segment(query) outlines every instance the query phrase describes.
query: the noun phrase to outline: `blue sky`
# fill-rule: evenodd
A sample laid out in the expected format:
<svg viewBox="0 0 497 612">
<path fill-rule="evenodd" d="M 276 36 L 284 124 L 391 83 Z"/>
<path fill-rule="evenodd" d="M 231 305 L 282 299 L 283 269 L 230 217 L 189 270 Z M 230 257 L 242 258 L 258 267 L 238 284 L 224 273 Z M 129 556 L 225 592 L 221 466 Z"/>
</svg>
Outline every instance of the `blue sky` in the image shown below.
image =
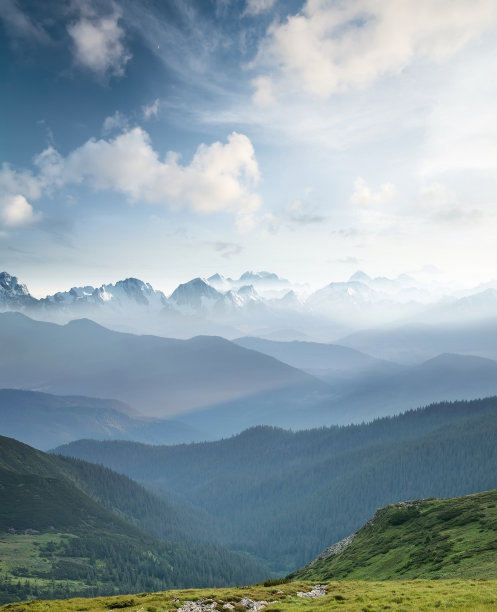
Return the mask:
<svg viewBox="0 0 497 612">
<path fill-rule="evenodd" d="M 269 269 L 285 277 L 319 286 L 348 276 L 359 267 L 371 274 L 397 275 L 404 272 L 472 284 L 495 276 L 497 213 L 497 36 L 497 5 L 494 0 L 370 0 L 286 2 L 274 0 L 185 0 L 47 1 L 4 0 L 0 5 L 0 164 L 0 267 L 17 275 L 38 295 L 78 284 L 99 284 L 134 275 L 168 292 L 185 280 L 218 272 L 237 277 L 246 269 Z"/>
</svg>

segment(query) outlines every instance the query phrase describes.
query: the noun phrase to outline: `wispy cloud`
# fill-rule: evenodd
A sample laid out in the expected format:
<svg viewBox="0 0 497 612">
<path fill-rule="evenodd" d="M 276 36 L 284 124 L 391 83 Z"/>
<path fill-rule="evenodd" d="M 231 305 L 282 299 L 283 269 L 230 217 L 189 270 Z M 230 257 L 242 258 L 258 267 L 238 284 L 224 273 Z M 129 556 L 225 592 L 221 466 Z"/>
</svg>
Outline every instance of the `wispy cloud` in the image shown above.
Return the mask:
<svg viewBox="0 0 497 612">
<path fill-rule="evenodd" d="M 51 42 L 50 37 L 46 31 L 40 23 L 36 23 L 24 12 L 20 9 L 19 4 L 16 0 L 3 0 L 0 4 L 0 17 L 4 22 L 8 31 L 12 36 L 22 38 L 31 42 L 43 44 L 47 44 Z"/>
<path fill-rule="evenodd" d="M 351 0 L 345 3 L 328 0 L 308 0 L 299 14 L 289 16 L 282 22 L 273 23 L 260 47 L 256 65 L 264 65 L 287 78 L 295 78 L 309 93 L 324 97 L 353 88 L 361 88 L 369 85 L 381 76 L 400 73 L 419 58 L 437 62 L 444 61 L 495 23 L 497 19 L 497 5 L 491 0 L 475 0 L 469 4 L 466 0 L 450 0 L 406 2 L 367 0 Z"/>
<path fill-rule="evenodd" d="M 274 6 L 277 0 L 247 0 L 245 9 L 244 14 L 249 15 L 256 15 L 271 10 Z"/>
<path fill-rule="evenodd" d="M 227 242 L 215 242 L 213 246 L 214 246 L 215 251 L 219 253 L 222 257 L 228 259 L 239 254 L 243 251 L 243 247 L 237 243 Z"/>
<path fill-rule="evenodd" d="M 87 5 L 80 5 L 86 7 L 86 11 L 73 23 L 68 26 L 67 30 L 73 42 L 73 51 L 75 63 L 93 72 L 100 78 L 111 76 L 120 77 L 124 75 L 126 63 L 133 57 L 124 43 L 125 33 L 120 24 L 121 12 L 114 4 L 113 11 L 110 15 L 99 16 L 92 14 Z"/>
<path fill-rule="evenodd" d="M 153 117 L 157 118 L 159 110 L 159 98 L 155 99 L 153 103 L 149 105 L 143 105 L 142 108 L 143 117 L 147 120 L 151 119 Z"/>
<path fill-rule="evenodd" d="M 105 119 L 102 128 L 102 134 L 106 136 L 112 133 L 112 132 L 124 130 L 129 127 L 129 122 L 126 116 L 119 111 L 115 111 L 113 115 L 110 116 Z"/>
</svg>

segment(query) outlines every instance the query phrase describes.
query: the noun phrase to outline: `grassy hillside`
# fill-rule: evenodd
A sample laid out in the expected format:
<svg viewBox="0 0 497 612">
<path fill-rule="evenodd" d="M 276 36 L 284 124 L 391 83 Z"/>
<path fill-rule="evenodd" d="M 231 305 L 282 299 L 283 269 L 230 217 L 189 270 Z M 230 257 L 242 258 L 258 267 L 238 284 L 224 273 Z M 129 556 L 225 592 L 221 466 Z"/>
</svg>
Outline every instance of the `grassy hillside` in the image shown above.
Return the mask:
<svg viewBox="0 0 497 612">
<path fill-rule="evenodd" d="M 195 541 L 179 521 L 179 512 L 171 513 L 172 525 L 168 525 L 168 510 L 172 508 L 128 479 L 101 467 L 47 455 L 11 439 L 0 437 L 0 603 L 39 598 L 122 593 L 178 587 L 221 586 L 250 582 L 266 577 L 268 572 L 249 558 L 217 545 Z M 160 535 L 175 534 L 177 541 L 173 542 L 153 537 L 154 530 Z M 106 508 L 96 500 L 105 493 Z M 148 534 L 136 526 L 148 527 Z M 110 509 L 119 510 L 119 516 Z M 133 520 L 134 525 L 122 518 Z"/>
<path fill-rule="evenodd" d="M 497 578 L 497 490 L 451 499 L 430 499 L 394 504 L 377 511 L 373 518 L 362 527 L 344 550 L 335 554 L 329 548 L 316 560 L 290 576 L 295 579 L 316 580 L 346 579 L 374 580 L 433 578 L 465 578 L 480 579 Z"/>
<path fill-rule="evenodd" d="M 127 474 L 163 494 L 173 491 L 210 515 L 214 523 L 219 526 L 221 541 L 234 549 L 247 551 L 271 564 L 275 572 L 288 573 L 312 560 L 331 542 L 337 541 L 355 531 L 380 507 L 405 499 L 456 496 L 497 488 L 497 398 L 484 400 L 441 404 L 363 425 L 319 429 L 294 433 L 273 428 L 254 428 L 232 438 L 216 442 L 169 447 L 117 442 L 81 441 L 60 449 L 64 453 L 100 463 Z"/>
<path fill-rule="evenodd" d="M 308 612 L 337 610 L 349 612 L 378 612 L 386 610 L 395 610 L 399 612 L 430 611 L 439 609 L 463 612 L 489 612 L 497 610 L 497 581 L 444 580 L 436 581 L 418 580 L 416 581 L 374 582 L 346 581 L 327 583 L 326 596 L 314 598 L 301 598 L 296 593 L 309 593 L 313 587 L 309 582 L 291 583 L 265 587 L 259 586 L 223 589 L 189 590 L 146 593 L 116 597 L 101 597 L 94 599 L 73 599 L 62 601 L 28 602 L 1 607 L 0 610 L 7 612 L 45 612 L 48 608 L 52 612 L 107 612 L 111 610 L 122 610 L 128 612 L 161 612 L 193 609 L 185 602 L 199 602 L 203 600 L 204 610 L 216 603 L 214 610 L 223 610 L 223 605 L 230 604 L 238 612 L 247 611 L 246 606 L 239 604 L 245 597 L 257 602 L 264 601 L 268 604 L 262 609 L 266 612 Z"/>
</svg>

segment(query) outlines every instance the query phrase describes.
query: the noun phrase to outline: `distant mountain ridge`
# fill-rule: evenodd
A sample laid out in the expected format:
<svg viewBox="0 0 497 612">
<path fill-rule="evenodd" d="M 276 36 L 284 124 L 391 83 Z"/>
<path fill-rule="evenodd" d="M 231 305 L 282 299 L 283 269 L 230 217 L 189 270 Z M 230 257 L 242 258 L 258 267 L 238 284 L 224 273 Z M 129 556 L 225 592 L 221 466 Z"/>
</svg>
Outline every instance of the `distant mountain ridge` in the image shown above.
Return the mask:
<svg viewBox="0 0 497 612">
<path fill-rule="evenodd" d="M 250 401 L 255 412 L 258 405 L 270 414 L 272 405 L 285 409 L 287 403 L 307 408 L 329 395 L 330 389 L 326 384 L 306 373 L 260 353 L 243 348 L 220 337 L 200 336 L 187 340 L 135 335 L 112 331 L 86 319 L 75 320 L 63 326 L 51 323 L 36 321 L 18 313 L 2 313 L 0 317 L 0 387 L 29 389 L 64 395 L 81 395 L 100 398 L 114 398 L 129 404 L 142 415 L 163 417 L 211 408 L 217 405 L 229 406 L 236 401 Z"/>
<path fill-rule="evenodd" d="M 130 439 L 152 443 L 173 443 L 218 439 L 257 425 L 269 425 L 301 430 L 314 427 L 366 422 L 436 401 L 470 399 L 497 394 L 497 361 L 474 356 L 451 354 L 440 355 L 419 365 L 405 366 L 374 358 L 349 347 L 306 342 L 284 343 L 253 338 L 239 339 L 239 344 L 217 337 L 201 336 L 186 340 L 128 334 L 109 330 L 87 319 L 75 320 L 65 325 L 36 321 L 18 313 L 0 313 L 0 390 L 0 419 L 7 432 L 44 449 L 83 435 L 106 439 Z M 15 398 L 15 389 L 43 392 L 45 399 L 29 395 L 21 402 Z M 90 398 L 113 398 L 129 405 L 136 414 L 127 414 L 124 406 Z M 50 398 L 50 394 L 62 396 L 82 396 L 75 405 L 73 398 Z M 51 418 L 54 426 L 46 426 Z"/>
<path fill-rule="evenodd" d="M 128 405 L 116 400 L 100 399 L 81 396 L 63 396 L 19 389 L 0 389 L 0 430 L 3 435 L 13 438 L 41 450 L 47 450 L 82 437 L 97 439 L 131 439 L 137 441 L 162 444 L 184 442 L 202 439 L 204 434 L 176 420 L 144 418 L 133 412 Z"/>
<path fill-rule="evenodd" d="M 216 273 L 206 279 L 199 276 L 180 284 L 169 296 L 137 278 L 129 278 L 97 287 L 82 285 L 38 299 L 30 295 L 26 286 L 5 271 L 0 274 L 0 310 L 19 310 L 37 318 L 62 323 L 76 317 L 87 317 L 118 330 L 185 338 L 197 335 L 220 335 L 230 339 L 246 335 L 286 340 L 306 339 L 322 342 L 336 342 L 339 337 L 365 328 L 404 323 L 465 324 L 488 318 L 497 318 L 497 282 L 493 281 L 464 292 L 451 290 L 443 286 L 419 282 L 405 273 L 395 278 L 372 277 L 359 270 L 346 281 L 333 281 L 313 292 L 305 285 L 293 283 L 269 271 L 246 271 L 237 280 Z"/>
</svg>

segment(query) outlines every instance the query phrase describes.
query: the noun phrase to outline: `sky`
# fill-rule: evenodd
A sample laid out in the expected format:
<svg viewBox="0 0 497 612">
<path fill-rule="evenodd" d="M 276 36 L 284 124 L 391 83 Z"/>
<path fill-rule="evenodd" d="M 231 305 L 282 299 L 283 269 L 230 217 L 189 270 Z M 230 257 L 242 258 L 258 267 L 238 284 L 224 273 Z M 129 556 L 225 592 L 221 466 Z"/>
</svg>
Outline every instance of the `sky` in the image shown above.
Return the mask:
<svg viewBox="0 0 497 612">
<path fill-rule="evenodd" d="M 269 270 L 294 281 L 317 287 L 347 278 L 359 268 L 374 276 L 409 273 L 420 278 L 451 280 L 470 286 L 495 277 L 497 258 L 497 2 L 493 0 L 205 0 L 1 0 L 0 15 L 0 268 L 18 276 L 37 297 L 76 285 L 97 285 L 135 276 L 169 293 L 180 282 L 217 272 L 237 278 L 246 270 Z"/>
</svg>

